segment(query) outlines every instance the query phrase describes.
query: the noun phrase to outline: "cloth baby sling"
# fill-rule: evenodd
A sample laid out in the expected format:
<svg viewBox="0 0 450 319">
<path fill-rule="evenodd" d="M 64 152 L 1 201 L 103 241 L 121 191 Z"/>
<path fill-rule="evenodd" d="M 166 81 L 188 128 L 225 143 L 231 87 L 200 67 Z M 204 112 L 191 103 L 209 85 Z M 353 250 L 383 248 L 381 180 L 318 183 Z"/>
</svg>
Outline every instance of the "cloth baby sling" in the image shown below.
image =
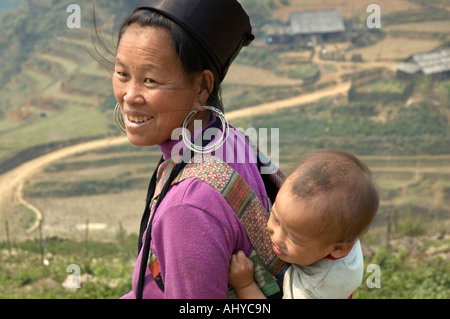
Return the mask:
<svg viewBox="0 0 450 319">
<path fill-rule="evenodd" d="M 174 165 L 171 159 L 165 160 L 161 159 L 151 179 L 148 191 L 146 206 L 141 222 L 138 250 L 143 249 L 136 295 L 137 300 L 142 298 L 146 268 L 149 267 L 156 284 L 164 292 L 164 284 L 160 273 L 159 264 L 156 256 L 150 249 L 152 223 L 158 207 L 170 187 L 188 178 L 196 178 L 205 182 L 221 194 L 237 215 L 242 223 L 253 248 L 251 255 L 249 256 L 255 265 L 254 276 L 255 281 L 266 296 L 272 296 L 279 292 L 280 288 L 275 277 L 283 268 L 284 262 L 279 259 L 273 251 L 266 226 L 270 214 L 264 207 L 259 199 L 241 176 L 229 165 L 210 155 L 196 154 L 189 163 L 182 161 Z M 280 187 L 285 178 L 284 174 L 277 168 L 272 165 L 270 174 L 261 174 L 268 196 L 273 203 Z M 160 176 L 163 187 L 157 187 L 156 183 L 158 168 L 162 165 L 169 165 L 173 167 L 164 169 L 166 176 Z M 269 162 L 261 160 L 264 155 L 257 150 L 258 168 L 267 167 Z M 231 299 L 236 297 L 233 289 L 229 287 L 228 295 Z M 144 244 L 142 244 L 144 231 L 147 230 Z"/>
</svg>

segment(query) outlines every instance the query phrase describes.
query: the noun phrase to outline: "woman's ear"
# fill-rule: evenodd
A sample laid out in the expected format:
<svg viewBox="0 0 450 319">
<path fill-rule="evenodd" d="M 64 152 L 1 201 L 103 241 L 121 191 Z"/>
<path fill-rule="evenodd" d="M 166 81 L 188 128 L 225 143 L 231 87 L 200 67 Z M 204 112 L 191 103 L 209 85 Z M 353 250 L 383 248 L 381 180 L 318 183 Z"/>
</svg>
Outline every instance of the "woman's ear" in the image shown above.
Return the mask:
<svg viewBox="0 0 450 319">
<path fill-rule="evenodd" d="M 200 89 L 198 95 L 198 99 L 200 106 L 200 107 L 206 105 L 207 102 L 214 88 L 214 77 L 213 73 L 209 70 L 203 70 L 200 77 Z"/>
</svg>

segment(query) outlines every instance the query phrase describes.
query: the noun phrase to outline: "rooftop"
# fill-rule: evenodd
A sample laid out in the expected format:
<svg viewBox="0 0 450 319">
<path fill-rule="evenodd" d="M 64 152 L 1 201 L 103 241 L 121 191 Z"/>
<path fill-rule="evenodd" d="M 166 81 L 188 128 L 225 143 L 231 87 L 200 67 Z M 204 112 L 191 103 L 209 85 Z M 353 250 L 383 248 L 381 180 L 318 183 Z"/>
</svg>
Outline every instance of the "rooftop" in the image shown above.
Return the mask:
<svg viewBox="0 0 450 319">
<path fill-rule="evenodd" d="M 290 14 L 290 31 L 292 35 L 301 34 L 318 34 L 331 33 L 344 32 L 345 28 L 343 20 L 341 15 L 339 9 L 328 9 L 330 10 L 307 11 L 299 12 L 295 12 Z"/>
<path fill-rule="evenodd" d="M 412 55 L 405 61 L 400 62 L 396 65 L 398 70 L 406 73 L 413 74 L 420 71 L 425 75 L 429 75 L 446 72 L 450 71 L 450 48 L 445 48 L 427 52 L 417 53 Z"/>
<path fill-rule="evenodd" d="M 410 59 L 411 61 L 418 65 L 424 74 L 427 75 L 449 71 L 450 71 L 450 49 L 442 49 L 429 52 L 413 54 Z"/>
</svg>

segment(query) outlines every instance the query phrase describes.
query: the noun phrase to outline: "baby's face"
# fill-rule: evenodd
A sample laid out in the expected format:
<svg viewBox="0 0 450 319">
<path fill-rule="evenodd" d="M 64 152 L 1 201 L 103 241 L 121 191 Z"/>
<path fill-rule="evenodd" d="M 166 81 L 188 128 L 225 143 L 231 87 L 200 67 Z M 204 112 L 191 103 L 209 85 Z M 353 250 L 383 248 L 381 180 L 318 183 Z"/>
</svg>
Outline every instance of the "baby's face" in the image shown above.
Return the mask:
<svg viewBox="0 0 450 319">
<path fill-rule="evenodd" d="M 289 188 L 284 185 L 279 192 L 275 202 L 273 206 L 271 215 L 267 225 L 270 237 L 273 245 L 273 249 L 279 258 L 287 262 L 302 265 L 309 265 L 328 255 L 333 249 L 333 245 L 325 244 L 320 235 L 323 227 L 320 218 L 320 212 L 314 212 L 307 201 L 295 198 L 291 194 Z"/>
</svg>

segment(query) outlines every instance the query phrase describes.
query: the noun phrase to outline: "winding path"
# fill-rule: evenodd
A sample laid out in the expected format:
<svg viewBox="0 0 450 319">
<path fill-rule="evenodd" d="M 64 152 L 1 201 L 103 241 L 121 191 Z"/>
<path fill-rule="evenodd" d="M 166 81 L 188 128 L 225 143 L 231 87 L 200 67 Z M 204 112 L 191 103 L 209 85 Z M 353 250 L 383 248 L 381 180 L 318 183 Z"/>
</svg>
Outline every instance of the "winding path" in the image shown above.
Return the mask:
<svg viewBox="0 0 450 319">
<path fill-rule="evenodd" d="M 263 104 L 256 106 L 234 111 L 226 113 L 227 119 L 231 120 L 231 119 L 254 116 L 264 114 L 272 113 L 282 109 L 299 106 L 302 105 L 312 103 L 323 98 L 328 97 L 339 95 L 343 94 L 346 95 L 350 89 L 352 83 L 346 82 L 336 86 L 330 87 L 324 89 L 301 95 L 287 99 Z"/>
<path fill-rule="evenodd" d="M 22 191 L 23 183 L 43 167 L 48 164 L 71 155 L 109 146 L 125 143 L 128 139 L 124 136 L 120 137 L 110 138 L 92 141 L 60 149 L 29 161 L 1 175 L 0 176 L 0 207 L 3 207 L 9 199 L 13 203 L 18 202 L 26 206 L 30 209 L 35 212 L 37 216 L 36 221 L 32 227 L 27 230 L 28 233 L 32 232 L 38 227 L 42 217 L 42 215 L 38 209 L 24 200 Z"/>
</svg>

